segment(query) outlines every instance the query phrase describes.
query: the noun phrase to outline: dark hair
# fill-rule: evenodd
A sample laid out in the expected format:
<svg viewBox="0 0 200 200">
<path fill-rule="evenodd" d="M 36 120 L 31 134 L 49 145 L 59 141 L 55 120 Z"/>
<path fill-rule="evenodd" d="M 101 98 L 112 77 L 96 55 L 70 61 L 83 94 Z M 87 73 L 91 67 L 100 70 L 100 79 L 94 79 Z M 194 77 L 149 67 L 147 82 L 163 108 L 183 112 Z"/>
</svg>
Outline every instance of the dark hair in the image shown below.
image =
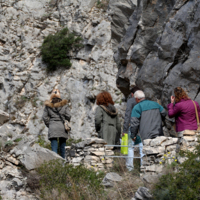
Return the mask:
<svg viewBox="0 0 200 200">
<path fill-rule="evenodd" d="M 108 104 L 110 104 L 114 105 L 114 103 L 111 96 L 109 92 L 105 91 L 104 91 L 100 93 L 99 93 L 96 98 L 96 104 L 99 105 L 103 105 L 108 106 Z"/>
<path fill-rule="evenodd" d="M 135 87 L 131 88 L 130 92 L 131 90 L 131 93 L 135 94 L 134 93 L 138 90 L 142 90 L 137 86 L 133 86 Z"/>
<path fill-rule="evenodd" d="M 180 101 L 182 99 L 186 99 L 184 100 L 190 99 L 184 90 L 185 89 L 183 89 L 180 87 L 176 87 L 174 90 L 175 97 L 175 101 L 176 103 Z"/>
</svg>

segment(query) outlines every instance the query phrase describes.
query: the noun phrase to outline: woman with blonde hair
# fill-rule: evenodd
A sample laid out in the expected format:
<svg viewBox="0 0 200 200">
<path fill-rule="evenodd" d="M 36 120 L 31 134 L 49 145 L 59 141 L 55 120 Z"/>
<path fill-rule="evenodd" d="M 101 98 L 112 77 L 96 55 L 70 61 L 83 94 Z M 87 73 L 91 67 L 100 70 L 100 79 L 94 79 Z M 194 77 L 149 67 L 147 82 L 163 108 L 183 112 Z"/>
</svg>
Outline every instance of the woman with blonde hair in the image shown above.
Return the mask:
<svg viewBox="0 0 200 200">
<path fill-rule="evenodd" d="M 109 92 L 104 91 L 100 93 L 99 93 L 96 98 L 96 103 L 98 106 L 96 110 L 95 117 L 95 126 L 96 130 L 98 133 L 100 138 L 104 139 L 108 144 L 113 145 L 120 141 L 119 140 L 121 132 L 121 125 L 118 116 L 118 112 L 114 105 L 114 103 L 111 96 Z"/>
<path fill-rule="evenodd" d="M 50 97 L 50 100 L 46 101 L 45 102 L 45 107 L 43 115 L 43 120 L 46 126 L 49 128 L 48 133 L 48 138 L 51 142 L 51 146 L 52 150 L 53 151 L 57 153 L 58 147 L 58 143 L 57 139 L 59 139 L 59 142 L 61 157 L 65 158 L 65 152 L 66 140 L 68 137 L 68 133 L 65 129 L 64 125 L 64 121 L 66 120 L 70 121 L 71 116 L 70 116 L 67 104 L 67 100 L 62 100 L 60 97 L 60 92 L 58 89 L 54 89 Z"/>
<path fill-rule="evenodd" d="M 174 90 L 174 95 L 176 96 L 171 96 L 171 102 L 168 106 L 168 115 L 170 118 L 175 117 L 176 131 L 177 132 L 181 132 L 185 130 L 197 130 L 198 126 L 197 125 L 197 117 L 198 117 L 200 116 L 200 108 L 198 102 L 194 101 L 191 100 L 186 93 L 181 87 L 176 87 Z M 197 109 L 197 116 L 196 115 L 196 111 Z"/>
</svg>

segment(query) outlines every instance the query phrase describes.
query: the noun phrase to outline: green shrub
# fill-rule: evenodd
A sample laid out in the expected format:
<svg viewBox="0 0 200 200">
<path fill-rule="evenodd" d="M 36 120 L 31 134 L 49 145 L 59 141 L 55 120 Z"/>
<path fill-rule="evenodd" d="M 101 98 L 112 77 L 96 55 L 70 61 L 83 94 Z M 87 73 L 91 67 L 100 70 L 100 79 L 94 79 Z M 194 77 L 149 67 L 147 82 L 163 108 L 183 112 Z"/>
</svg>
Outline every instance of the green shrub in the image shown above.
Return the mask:
<svg viewBox="0 0 200 200">
<path fill-rule="evenodd" d="M 81 142 L 83 140 L 81 138 L 76 140 L 77 139 L 69 138 L 66 142 L 66 146 L 71 146 L 73 142 L 75 144 Z"/>
<path fill-rule="evenodd" d="M 51 150 L 51 144 L 47 142 L 46 141 L 44 138 L 44 136 L 40 135 L 39 134 L 38 139 L 36 143 L 40 145 L 41 147 L 46 148 Z"/>
<path fill-rule="evenodd" d="M 84 200 L 89 199 L 103 199 L 104 192 L 103 187 L 101 184 L 103 178 L 105 174 L 102 172 L 96 172 L 93 170 L 86 169 L 84 166 L 80 166 L 74 167 L 71 165 L 64 165 L 61 161 L 57 160 L 53 160 L 49 162 L 46 162 L 39 167 L 37 171 L 40 176 L 40 195 L 41 199 L 55 199 L 52 197 L 56 195 L 56 199 L 69 199 L 71 200 L 80 199 Z"/>
<path fill-rule="evenodd" d="M 5 142 L 5 146 L 12 146 L 13 145 L 13 141 L 9 140 L 10 141 Z"/>
<path fill-rule="evenodd" d="M 154 198 L 157 200 L 172 200 L 170 199 L 177 200 L 189 200 L 200 199 L 200 166 L 200 145 L 198 145 L 195 150 L 194 152 L 185 152 L 186 157 L 188 157 L 188 160 L 187 160 L 179 166 L 178 170 L 179 170 L 177 173 L 173 172 L 170 173 L 161 177 L 158 183 L 157 183 L 153 192 L 154 194 Z"/>
<path fill-rule="evenodd" d="M 51 34 L 46 37 L 41 47 L 41 51 L 42 59 L 47 65 L 47 71 L 53 71 L 60 67 L 70 68 L 71 64 L 70 59 L 70 51 L 74 51 L 79 49 L 82 45 L 81 40 L 82 42 L 82 38 L 77 36 L 76 37 L 74 33 L 70 33 L 68 29 L 66 28 L 65 28 L 53 35 Z"/>
<path fill-rule="evenodd" d="M 108 7 L 109 3 L 109 0 L 98 0 L 96 4 L 96 7 L 100 9 L 103 9 L 103 11 L 106 11 Z"/>
<path fill-rule="evenodd" d="M 23 139 L 22 138 L 18 138 L 13 141 L 15 142 L 19 142 Z"/>
</svg>

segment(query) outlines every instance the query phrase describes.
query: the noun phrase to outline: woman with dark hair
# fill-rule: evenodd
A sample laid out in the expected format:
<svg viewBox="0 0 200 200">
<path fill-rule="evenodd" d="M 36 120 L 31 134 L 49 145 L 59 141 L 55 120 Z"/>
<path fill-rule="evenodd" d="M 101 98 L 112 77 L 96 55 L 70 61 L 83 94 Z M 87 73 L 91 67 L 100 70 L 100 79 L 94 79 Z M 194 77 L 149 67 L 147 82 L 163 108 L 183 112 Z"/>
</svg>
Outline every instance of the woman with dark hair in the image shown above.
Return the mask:
<svg viewBox="0 0 200 200">
<path fill-rule="evenodd" d="M 170 118 L 175 117 L 176 128 L 176 132 L 180 132 L 186 130 L 197 130 L 198 126 L 197 125 L 197 118 L 195 108 L 196 105 L 197 114 L 199 118 L 200 114 L 200 109 L 199 105 L 196 101 L 192 101 L 188 96 L 184 90 L 180 87 L 176 87 L 174 90 L 174 95 L 176 96 L 171 96 L 171 102 L 168 106 L 168 115 Z M 174 104 L 175 102 L 175 106 Z"/>
<path fill-rule="evenodd" d="M 49 129 L 48 132 L 48 138 L 51 142 L 51 146 L 52 150 L 53 151 L 57 153 L 58 147 L 58 139 L 59 137 L 59 142 L 61 157 L 65 158 L 65 153 L 66 139 L 68 138 L 68 134 L 64 126 L 64 121 L 66 120 L 70 121 L 71 116 L 70 116 L 67 104 L 67 100 L 62 100 L 60 97 L 60 92 L 58 89 L 54 89 L 51 95 L 50 100 L 46 101 L 45 102 L 45 107 L 44 112 L 42 117 L 45 124 Z"/>
<path fill-rule="evenodd" d="M 118 116 L 118 112 L 114 105 L 114 103 L 111 96 L 109 92 L 104 91 L 100 93 L 99 93 L 96 98 L 96 103 L 98 106 L 96 110 L 95 117 L 95 126 L 96 130 L 98 133 L 99 137 L 105 140 L 108 144 L 113 145 L 120 141 L 119 140 L 121 132 L 121 125 Z"/>
</svg>

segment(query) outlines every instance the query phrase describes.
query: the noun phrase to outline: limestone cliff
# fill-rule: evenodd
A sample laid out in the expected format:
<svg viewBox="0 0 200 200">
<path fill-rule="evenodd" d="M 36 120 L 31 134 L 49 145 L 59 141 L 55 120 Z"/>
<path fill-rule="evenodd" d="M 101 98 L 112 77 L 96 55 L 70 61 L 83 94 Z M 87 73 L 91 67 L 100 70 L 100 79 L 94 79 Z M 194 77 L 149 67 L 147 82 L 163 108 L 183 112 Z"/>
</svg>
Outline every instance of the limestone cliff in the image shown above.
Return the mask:
<svg viewBox="0 0 200 200">
<path fill-rule="evenodd" d="M 127 22 L 132 12 L 129 12 L 136 6 L 130 1 L 124 0 L 123 9 L 120 6 L 120 2 L 116 2 L 107 10 L 108 3 L 104 9 L 97 5 L 97 0 L 68 0 L 64 1 L 48 0 L 34 0 L 36 1 L 24 0 L 19 1 L 11 0 L 2 0 L 0 4 L 0 90 L 0 109 L 5 111 L 10 114 L 10 119 L 9 123 L 0 128 L 0 133 L 10 132 L 11 135 L 15 133 L 26 133 L 37 136 L 39 134 L 47 135 L 47 129 L 41 119 L 44 107 L 44 101 L 48 99 L 53 88 L 60 89 L 62 98 L 70 100 L 70 108 L 72 115 L 72 129 L 71 136 L 77 138 L 85 138 L 90 136 L 95 133 L 94 126 L 94 121 L 95 99 L 96 95 L 103 90 L 108 90 L 112 95 L 117 107 L 123 109 L 122 101 L 123 95 L 116 86 L 116 81 L 117 67 L 113 57 L 113 45 L 116 46 L 117 42 L 112 42 L 111 37 L 113 32 L 111 29 L 112 17 L 116 7 L 123 11 L 120 16 L 124 19 L 123 25 L 116 30 L 121 32 L 118 41 L 125 31 L 124 26 Z M 59 70 L 53 73 L 46 74 L 46 65 L 41 60 L 40 51 L 40 47 L 45 37 L 49 34 L 53 34 L 64 27 L 68 27 L 70 31 L 73 31 L 83 38 L 84 47 L 71 59 L 72 67 L 68 70 Z M 124 16 L 127 6 L 129 13 Z"/>
<path fill-rule="evenodd" d="M 123 38 L 122 39 L 114 56 L 119 68 L 118 72 L 117 85 L 126 96 L 129 90 L 129 86 L 136 84 L 142 88 L 150 99 L 156 100 L 160 100 L 165 107 L 168 104 L 174 88 L 180 86 L 187 90 L 191 98 L 196 100 L 200 103 L 199 83 L 200 79 L 200 69 L 199 65 L 200 53 L 200 41 L 199 37 L 200 23 L 200 0 L 172 0 L 168 1 L 158 0 L 142 0 L 137 3 L 136 8 L 129 19 L 129 25 Z"/>
</svg>

